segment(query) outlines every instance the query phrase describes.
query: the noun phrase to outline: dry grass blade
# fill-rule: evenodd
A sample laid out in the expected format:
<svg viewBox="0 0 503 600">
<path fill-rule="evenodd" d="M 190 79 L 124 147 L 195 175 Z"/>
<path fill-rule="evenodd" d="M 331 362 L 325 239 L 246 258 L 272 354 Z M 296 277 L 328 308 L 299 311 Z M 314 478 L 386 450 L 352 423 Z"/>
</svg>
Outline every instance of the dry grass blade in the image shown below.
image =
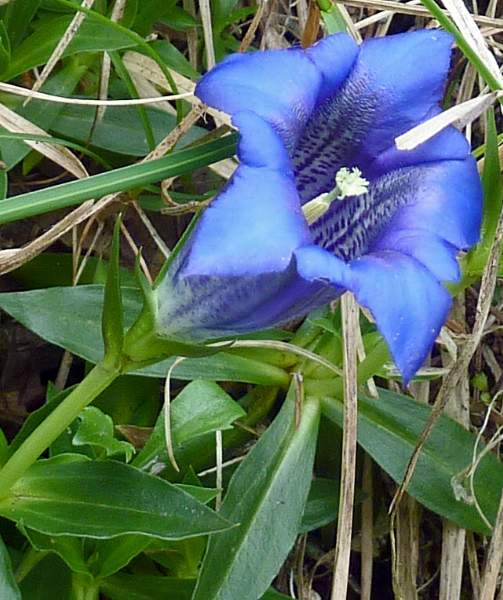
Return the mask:
<svg viewBox="0 0 503 600">
<path fill-rule="evenodd" d="M 0 275 L 7 273 L 19 267 L 23 264 L 29 261 L 39 254 L 61 237 L 67 233 L 73 228 L 93 215 L 102 208 L 92 204 L 95 202 L 91 200 L 83 204 L 60 220 L 46 232 L 25 246 L 17 249 L 0 251 Z"/>
<path fill-rule="evenodd" d="M 407 495 L 391 518 L 390 533 L 392 556 L 392 583 L 395 597 L 406 600 L 416 600 L 418 596 L 417 578 L 419 558 L 419 532 L 421 508 L 413 498 Z"/>
<path fill-rule="evenodd" d="M 488 93 L 467 101 L 452 107 L 425 122 L 418 125 L 395 139 L 395 144 L 398 150 L 412 150 L 421 144 L 425 142 L 447 127 L 453 125 L 459 128 L 462 128 L 476 119 L 483 113 L 495 102 L 497 98 L 503 96 L 503 93 Z"/>
<path fill-rule="evenodd" d="M 147 98 L 119 99 L 117 100 L 74 98 L 58 96 L 32 90 L 11 84 L 0 82 L 0 90 L 14 95 L 25 96 L 31 99 L 35 99 L 47 101 L 55 103 L 101 107 L 114 106 L 133 106 L 151 104 L 155 104 L 163 102 L 184 99 L 192 96 L 192 92 L 187 92 L 165 96 L 158 96 Z"/>
<path fill-rule="evenodd" d="M 466 530 L 445 519 L 444 518 L 442 533 L 442 549 L 440 575 L 440 587 L 439 600 L 456 600 L 460 598 L 462 586 L 463 572 L 463 564 L 465 549 Z M 450 390 L 445 412 L 453 419 L 460 423 L 464 428 L 469 429 L 470 421 L 470 394 L 468 373 L 465 371 L 461 376 L 456 386 Z M 453 319 L 461 323 L 466 323 L 466 313 L 463 298 L 459 297 L 455 300 L 452 313 Z M 448 366 L 454 361 L 448 352 L 443 352 L 443 362 Z"/>
<path fill-rule="evenodd" d="M 124 56 L 124 64 L 131 74 L 142 76 L 153 84 L 163 89 L 171 90 L 171 86 L 157 64 L 153 59 L 132 51 L 128 51 Z M 187 95 L 186 100 L 195 106 L 202 106 L 201 101 L 194 95 L 195 85 L 191 80 L 173 71 L 172 75 L 177 87 L 181 93 L 190 93 L 191 96 Z M 206 112 L 214 118 L 217 126 L 224 125 L 232 126 L 228 114 L 206 106 Z"/>
<path fill-rule="evenodd" d="M 199 4 L 204 37 L 207 67 L 208 70 L 214 67 L 216 63 L 214 47 L 210 4 L 209 0 L 199 0 Z"/>
<path fill-rule="evenodd" d="M 503 76 L 494 55 L 490 52 L 486 42 L 475 22 L 473 17 L 466 7 L 462 0 L 442 0 L 445 7 L 467 43 L 473 48 L 486 67 L 491 73 L 502 89 L 503 87 Z"/>
<path fill-rule="evenodd" d="M 54 145 L 44 142 L 26 140 L 25 143 L 32 148 L 78 178 L 83 178 L 88 176 L 86 169 L 78 158 L 68 149 L 59 145 Z M 31 122 L 0 103 L 0 126 L 13 133 L 21 133 L 42 135 L 50 137 L 48 133 Z"/>
<path fill-rule="evenodd" d="M 40 76 L 35 83 L 33 87 L 33 91 L 38 91 L 45 82 L 64 53 L 66 49 L 73 39 L 78 31 L 86 16 L 82 11 L 77 11 L 75 15 L 50 57 L 48 61 L 44 67 Z M 83 0 L 81 6 L 82 8 L 89 9 L 93 6 L 95 0 Z M 28 99 L 25 104 L 30 100 Z"/>
<path fill-rule="evenodd" d="M 373 496 L 372 473 L 372 460 L 368 454 L 365 454 L 364 460 L 362 480 L 362 491 L 366 498 L 362 501 L 361 516 L 362 525 L 361 530 L 361 600 L 371 600 L 372 594 L 372 583 L 374 554 L 373 535 L 374 528 L 373 525 L 374 520 L 373 513 Z"/>
<path fill-rule="evenodd" d="M 174 469 L 178 472 L 181 472 L 175 458 L 172 439 L 171 426 L 171 394 L 170 390 L 171 382 L 171 378 L 174 371 L 179 364 L 186 360 L 186 357 L 177 357 L 173 363 L 168 369 L 165 381 L 163 413 L 164 417 L 164 428 L 166 448 L 169 459 Z"/>
<path fill-rule="evenodd" d="M 98 98 L 102 100 L 106 99 L 108 95 L 108 89 L 111 70 L 111 59 L 109 54 L 106 51 L 103 55 L 102 65 L 100 75 Z M 112 22 L 119 22 L 123 16 L 127 0 L 116 0 L 110 18 Z M 106 107 L 99 107 L 96 113 L 96 121 L 100 121 L 103 117 L 105 113 Z"/>
<path fill-rule="evenodd" d="M 203 115 L 203 110 L 202 106 L 197 106 L 192 109 L 176 127 L 172 130 L 169 133 L 142 161 L 143 162 L 156 159 L 161 157 L 174 147 L 177 142 L 197 121 Z"/>
<path fill-rule="evenodd" d="M 265 7 L 265 2 L 263 1 L 259 3 L 258 8 L 250 25 L 247 30 L 247 31 L 240 44 L 239 48 L 239 52 L 245 52 L 249 47 L 252 42 L 258 27 L 260 23 L 264 13 Z"/>
<path fill-rule="evenodd" d="M 489 547 L 486 557 L 486 561 L 482 577 L 479 600 L 494 600 L 498 580 L 503 560 L 503 493 L 502 493 L 496 521 Z"/>
<path fill-rule="evenodd" d="M 480 594 L 480 584 L 481 582 L 479 565 L 476 545 L 473 532 L 468 531 L 466 537 L 466 551 L 472 587 L 473 600 L 479 600 Z"/>
<path fill-rule="evenodd" d="M 337 537 L 335 551 L 331 600 L 344 600 L 347 595 L 352 532 L 355 480 L 357 440 L 357 357 L 356 352 L 359 326 L 358 309 L 354 295 L 347 293 L 341 298 L 344 345 L 344 403 L 341 484 L 337 529 Z"/>
<path fill-rule="evenodd" d="M 332 0 L 338 4 L 360 8 L 372 9 L 390 11 L 393 13 L 432 18 L 431 14 L 426 8 L 409 4 L 403 4 L 400 2 L 392 0 Z M 479 24 L 494 27 L 496 31 L 503 31 L 503 19 L 492 18 L 481 15 L 472 15 L 474 21 Z"/>
<path fill-rule="evenodd" d="M 450 392 L 458 383 L 461 376 L 465 373 L 481 339 L 489 313 L 498 275 L 499 261 L 503 243 L 503 211 L 497 224 L 496 233 L 490 251 L 487 265 L 482 278 L 476 311 L 476 319 L 471 335 L 466 341 L 459 354 L 457 361 L 443 382 L 426 425 L 420 436 L 407 467 L 403 480 L 390 506 L 390 511 L 395 510 L 411 480 L 421 451 L 437 420 L 442 413 L 448 401 Z"/>
</svg>

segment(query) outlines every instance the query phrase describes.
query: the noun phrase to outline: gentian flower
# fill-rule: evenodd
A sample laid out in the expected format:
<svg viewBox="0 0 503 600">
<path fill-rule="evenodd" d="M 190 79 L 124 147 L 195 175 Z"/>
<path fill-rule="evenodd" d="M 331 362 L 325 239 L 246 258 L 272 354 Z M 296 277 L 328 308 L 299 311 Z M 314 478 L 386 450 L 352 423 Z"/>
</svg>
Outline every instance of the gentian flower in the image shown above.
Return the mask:
<svg viewBox="0 0 503 600">
<path fill-rule="evenodd" d="M 277 325 L 299 317 L 351 290 L 362 305 L 370 310 L 406 382 L 422 364 L 448 314 L 452 299 L 443 284 L 457 281 L 460 275 L 456 255 L 478 241 L 481 216 L 481 184 L 466 138 L 451 126 L 412 151 L 397 151 L 394 138 L 438 113 L 450 64 L 452 37 L 438 30 L 423 30 L 366 41 L 358 46 L 345 34 L 331 35 L 308 49 L 295 48 L 231 55 L 202 78 L 195 89 L 200 100 L 229 114 L 240 135 L 237 154 L 241 163 L 231 179 L 202 215 L 182 250 L 177 255 L 157 290 L 159 329 L 166 336 L 195 341 L 227 337 Z M 302 210 L 324 200 L 325 207 L 310 224 Z M 342 195 L 335 182 L 349 177 L 356 180 Z"/>
</svg>

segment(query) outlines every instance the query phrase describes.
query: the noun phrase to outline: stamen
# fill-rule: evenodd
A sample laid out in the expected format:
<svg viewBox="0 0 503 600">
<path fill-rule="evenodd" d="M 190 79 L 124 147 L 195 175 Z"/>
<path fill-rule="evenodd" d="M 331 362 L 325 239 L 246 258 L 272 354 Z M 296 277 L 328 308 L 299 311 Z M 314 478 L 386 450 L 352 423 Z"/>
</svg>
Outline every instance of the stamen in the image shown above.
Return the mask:
<svg viewBox="0 0 503 600">
<path fill-rule="evenodd" d="M 361 176 L 361 171 L 355 167 L 350 170 L 344 166 L 337 173 L 335 179 L 336 186 L 329 192 L 321 194 L 304 205 L 303 208 L 304 215 L 309 225 L 318 220 L 321 216 L 327 212 L 331 204 L 335 200 L 341 200 L 348 196 L 358 196 L 366 193 L 370 182 Z"/>
</svg>

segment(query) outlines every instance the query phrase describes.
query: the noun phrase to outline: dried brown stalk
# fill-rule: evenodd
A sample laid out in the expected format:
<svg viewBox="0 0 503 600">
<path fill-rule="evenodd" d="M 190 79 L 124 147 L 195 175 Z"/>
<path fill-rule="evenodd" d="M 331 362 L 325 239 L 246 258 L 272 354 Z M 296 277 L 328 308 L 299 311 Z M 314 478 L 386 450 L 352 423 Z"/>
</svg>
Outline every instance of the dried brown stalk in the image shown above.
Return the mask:
<svg viewBox="0 0 503 600">
<path fill-rule="evenodd" d="M 334 564 L 331 600 L 345 600 L 347 593 L 352 533 L 357 441 L 357 356 L 356 352 L 359 326 L 358 309 L 354 296 L 348 292 L 341 298 L 343 327 L 344 349 L 344 404 L 341 485 Z"/>
</svg>

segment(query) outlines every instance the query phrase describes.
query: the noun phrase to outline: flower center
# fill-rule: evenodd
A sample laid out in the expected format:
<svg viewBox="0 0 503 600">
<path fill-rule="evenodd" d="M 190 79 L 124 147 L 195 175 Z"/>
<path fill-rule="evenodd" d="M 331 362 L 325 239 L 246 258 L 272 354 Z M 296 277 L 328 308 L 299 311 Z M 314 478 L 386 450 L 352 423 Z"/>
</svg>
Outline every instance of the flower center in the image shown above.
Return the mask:
<svg viewBox="0 0 503 600">
<path fill-rule="evenodd" d="M 316 221 L 329 210 L 331 203 L 335 200 L 341 200 L 349 196 L 358 196 L 367 193 L 369 182 L 362 175 L 361 171 L 355 167 L 351 169 L 344 167 L 337 172 L 335 179 L 335 186 L 331 191 L 321 194 L 304 205 L 303 208 L 304 215 L 309 225 Z"/>
</svg>

